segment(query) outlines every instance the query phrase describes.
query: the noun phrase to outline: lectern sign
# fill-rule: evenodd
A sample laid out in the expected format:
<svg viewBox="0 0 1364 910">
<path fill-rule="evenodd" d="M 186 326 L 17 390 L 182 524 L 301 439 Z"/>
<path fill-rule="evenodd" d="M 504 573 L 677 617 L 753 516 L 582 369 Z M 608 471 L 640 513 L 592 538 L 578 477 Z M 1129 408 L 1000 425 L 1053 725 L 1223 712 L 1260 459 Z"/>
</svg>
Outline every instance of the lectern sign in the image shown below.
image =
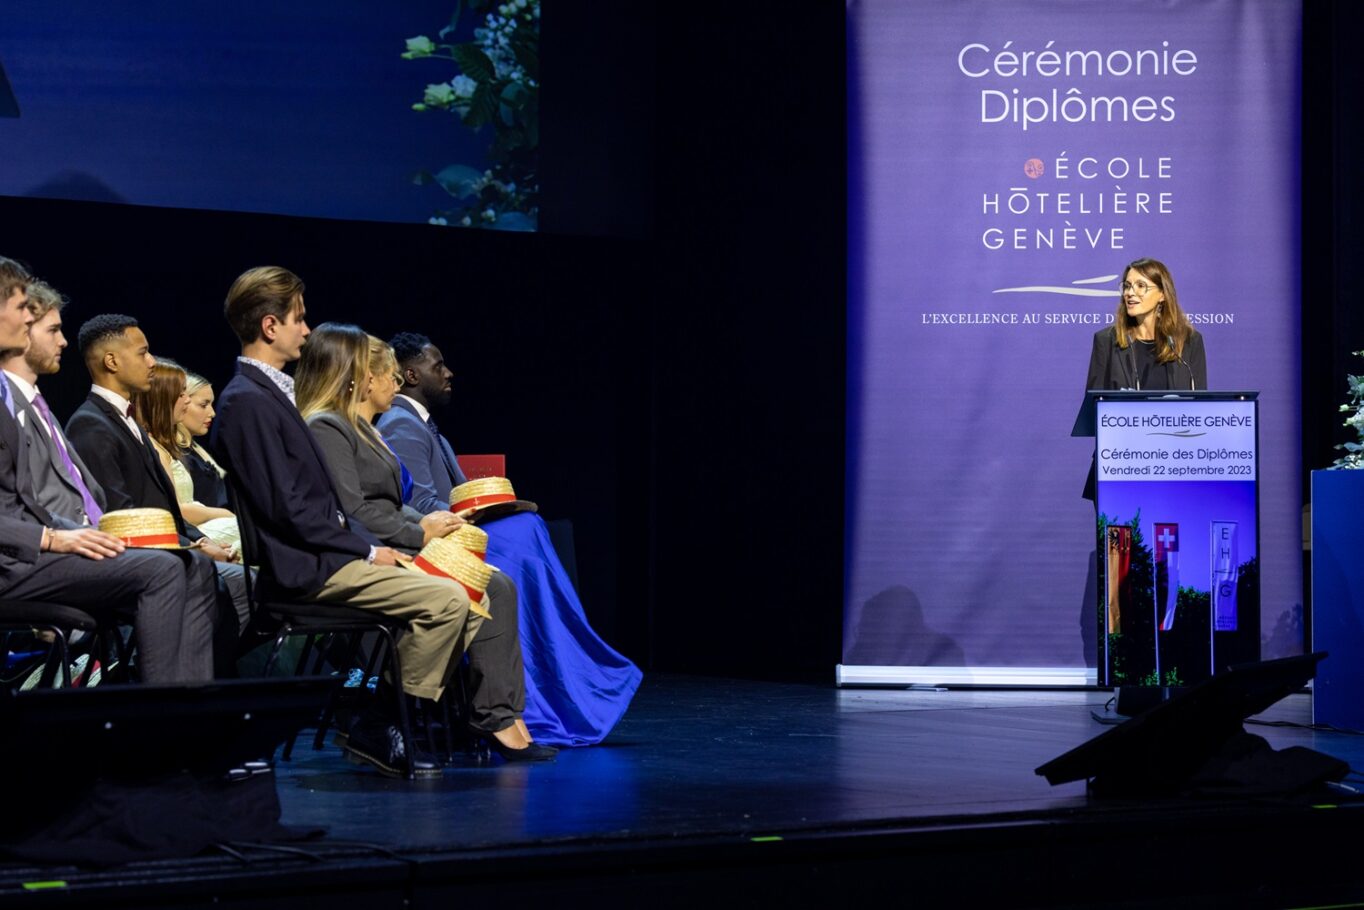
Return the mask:
<svg viewBox="0 0 1364 910">
<path fill-rule="evenodd" d="M 1246 398 L 1205 393 L 1202 397 L 1148 397 L 1124 393 L 1095 402 L 1096 462 L 1099 520 L 1104 548 L 1126 545 L 1123 554 L 1104 553 L 1098 562 L 1107 576 L 1100 588 L 1100 682 L 1112 685 L 1186 685 L 1205 678 L 1222 665 L 1253 658 L 1258 641 L 1249 639 L 1258 628 L 1259 594 L 1257 498 L 1257 402 Z"/>
<path fill-rule="evenodd" d="M 1154 400 L 1144 401 L 1101 402 L 1098 420 L 1098 480 L 1165 479 L 1211 481 L 1256 481 L 1256 406 L 1254 401 L 1217 402 L 1213 410 L 1207 401 Z"/>
</svg>

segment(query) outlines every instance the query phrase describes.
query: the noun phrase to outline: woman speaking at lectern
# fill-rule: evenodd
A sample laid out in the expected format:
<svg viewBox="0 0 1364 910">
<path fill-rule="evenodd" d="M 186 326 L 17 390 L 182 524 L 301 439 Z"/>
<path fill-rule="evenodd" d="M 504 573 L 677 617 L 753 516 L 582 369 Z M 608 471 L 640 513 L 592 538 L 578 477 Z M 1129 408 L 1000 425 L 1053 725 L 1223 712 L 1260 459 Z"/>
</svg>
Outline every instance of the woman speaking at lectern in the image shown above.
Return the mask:
<svg viewBox="0 0 1364 910">
<path fill-rule="evenodd" d="M 1173 280 L 1167 267 L 1160 261 L 1143 257 L 1130 263 L 1124 271 L 1114 324 L 1095 333 L 1085 389 L 1115 390 L 1122 389 L 1165 391 L 1207 390 L 1206 355 L 1203 340 L 1178 304 Z M 1096 469 L 1092 464 L 1083 494 L 1084 499 L 1095 500 Z"/>
<path fill-rule="evenodd" d="M 1165 264 L 1153 259 L 1143 258 L 1130 263 L 1125 270 L 1114 324 L 1095 333 L 1085 389 L 1122 389 L 1175 391 L 1207 388 L 1206 356 L 1202 337 L 1193 327 L 1178 303 L 1173 280 Z"/>
</svg>

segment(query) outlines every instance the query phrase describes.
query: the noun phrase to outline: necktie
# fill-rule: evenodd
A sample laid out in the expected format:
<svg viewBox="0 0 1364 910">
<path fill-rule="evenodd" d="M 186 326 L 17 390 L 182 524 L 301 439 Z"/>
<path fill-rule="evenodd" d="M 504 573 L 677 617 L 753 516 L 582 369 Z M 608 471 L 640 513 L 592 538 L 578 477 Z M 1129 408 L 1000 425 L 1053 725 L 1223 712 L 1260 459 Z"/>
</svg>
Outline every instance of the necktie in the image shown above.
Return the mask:
<svg viewBox="0 0 1364 910">
<path fill-rule="evenodd" d="M 69 478 L 82 497 L 84 509 L 91 525 L 97 526 L 102 515 L 102 511 L 92 495 L 81 474 L 74 464 L 59 434 L 49 408 L 40 392 L 35 397 L 32 403 L 47 425 L 64 468 Z"/>
<path fill-rule="evenodd" d="M 428 417 L 426 423 L 432 435 L 446 468 L 453 483 L 457 484 L 461 475 L 457 463 L 454 459 L 453 453 L 440 434 L 434 417 Z"/>
<path fill-rule="evenodd" d="M 11 416 L 15 416 L 15 408 L 12 393 L 8 379 L 1 370 L 0 373 L 0 399 L 5 405 Z"/>
</svg>

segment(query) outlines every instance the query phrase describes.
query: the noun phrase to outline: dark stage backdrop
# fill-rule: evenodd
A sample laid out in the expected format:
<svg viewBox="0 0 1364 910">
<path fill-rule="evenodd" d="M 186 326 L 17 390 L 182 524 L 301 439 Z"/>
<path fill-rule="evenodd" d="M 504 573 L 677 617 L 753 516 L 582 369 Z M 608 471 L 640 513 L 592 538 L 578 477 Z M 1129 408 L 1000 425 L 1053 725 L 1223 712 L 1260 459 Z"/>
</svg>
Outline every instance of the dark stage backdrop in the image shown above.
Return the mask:
<svg viewBox="0 0 1364 910">
<path fill-rule="evenodd" d="M 1261 573 L 1267 656 L 1298 650 L 1299 642 L 1270 637 L 1281 619 L 1301 611 L 1299 362 L 1298 175 L 1300 13 L 1298 4 L 1245 0 L 1127 3 L 1096 11 L 1085 3 L 982 2 L 920 3 L 867 0 L 851 4 L 851 151 L 859 170 L 851 185 L 849 574 L 844 643 L 846 665 L 1072 669 L 1079 683 L 1094 655 L 1093 511 L 1080 497 L 1093 441 L 1068 438 L 1095 332 L 1112 322 L 1123 263 L 1147 255 L 1170 264 L 1183 307 L 1206 340 L 1211 388 L 1260 390 Z"/>
<path fill-rule="evenodd" d="M 832 2 L 795 17 L 782 4 L 740 4 L 726 11 L 724 29 L 691 8 L 622 1 L 544 6 L 543 230 L 535 235 L 440 231 L 429 227 L 27 200 L 0 200 L 0 251 L 22 258 L 72 297 L 71 324 L 99 311 L 124 310 L 143 318 L 155 348 L 222 380 L 235 352 L 218 310 L 228 283 L 245 266 L 273 260 L 294 268 L 307 280 L 309 310 L 317 318 L 348 318 L 383 333 L 423 322 L 457 367 L 454 437 L 463 450 L 505 451 L 518 490 L 539 501 L 546 515 L 574 520 L 584 602 L 599 631 L 649 668 L 760 676 L 827 675 L 838 657 L 844 350 L 843 8 Z M 85 389 L 72 359 L 51 384 L 58 411 L 70 411 Z"/>
</svg>

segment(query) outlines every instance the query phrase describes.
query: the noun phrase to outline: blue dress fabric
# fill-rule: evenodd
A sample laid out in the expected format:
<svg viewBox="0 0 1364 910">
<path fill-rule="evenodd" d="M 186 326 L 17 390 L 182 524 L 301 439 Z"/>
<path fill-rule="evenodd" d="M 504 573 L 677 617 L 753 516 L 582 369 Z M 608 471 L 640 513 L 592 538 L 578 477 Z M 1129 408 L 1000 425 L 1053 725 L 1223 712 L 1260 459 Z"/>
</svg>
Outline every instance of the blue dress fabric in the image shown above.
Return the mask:
<svg viewBox="0 0 1364 910">
<path fill-rule="evenodd" d="M 508 575 L 519 589 L 520 629 L 526 673 L 526 705 L 523 719 L 537 742 L 561 746 L 582 746 L 600 743 L 624 714 L 643 677 L 640 669 L 601 639 L 589 624 L 578 596 L 555 551 L 543 520 L 534 513 L 515 513 L 479 526 L 489 534 L 487 561 Z"/>
</svg>

